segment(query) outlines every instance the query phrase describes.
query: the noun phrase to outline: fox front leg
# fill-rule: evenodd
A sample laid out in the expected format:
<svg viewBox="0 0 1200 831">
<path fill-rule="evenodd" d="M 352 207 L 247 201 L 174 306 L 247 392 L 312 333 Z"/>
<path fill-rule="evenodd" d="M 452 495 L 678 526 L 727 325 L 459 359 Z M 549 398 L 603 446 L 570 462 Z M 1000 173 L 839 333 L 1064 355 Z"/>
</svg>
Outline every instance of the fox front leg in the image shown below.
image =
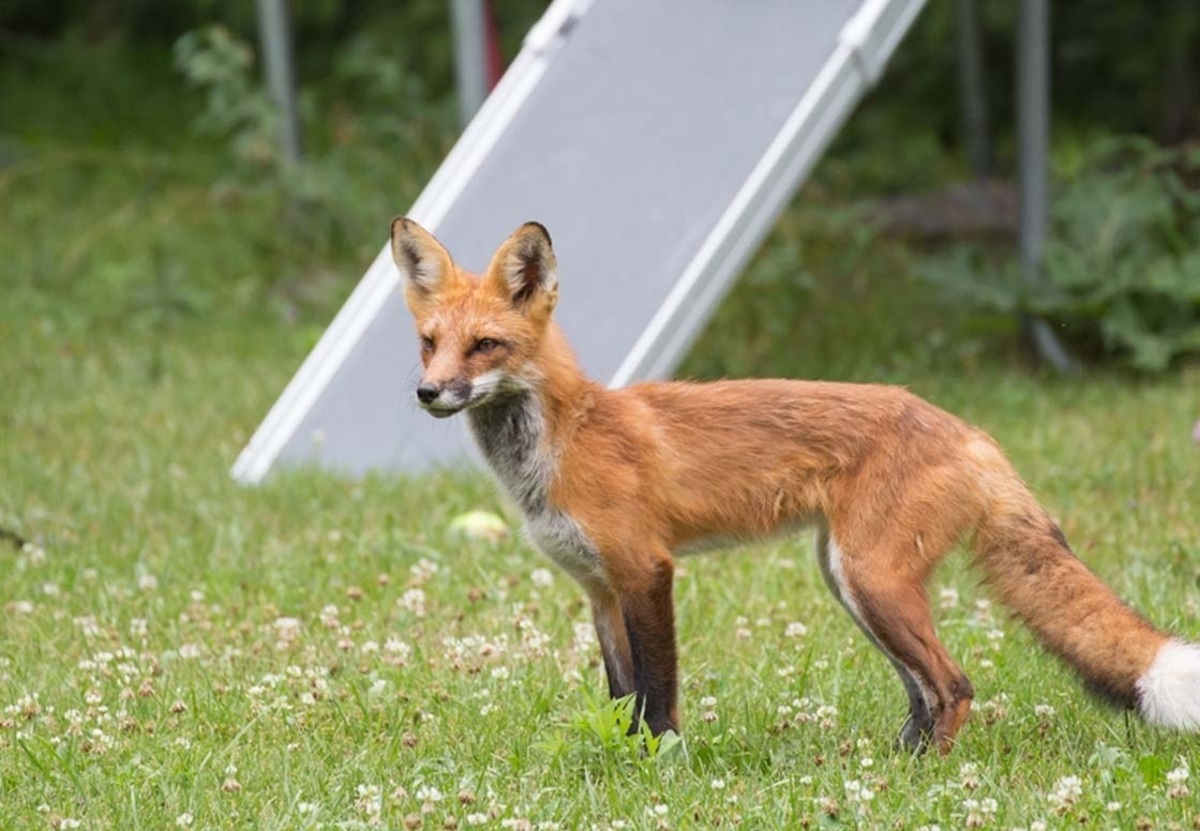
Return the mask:
<svg viewBox="0 0 1200 831">
<path fill-rule="evenodd" d="M 678 688 L 673 599 L 673 567 L 669 560 L 657 561 L 640 580 L 626 581 L 610 590 L 592 598 L 594 621 L 604 660 L 610 694 L 615 698 L 635 693 L 638 718 L 644 719 L 654 735 L 678 730 L 679 721 L 677 704 Z M 638 729 L 639 721 L 635 720 L 631 730 Z"/>
</svg>

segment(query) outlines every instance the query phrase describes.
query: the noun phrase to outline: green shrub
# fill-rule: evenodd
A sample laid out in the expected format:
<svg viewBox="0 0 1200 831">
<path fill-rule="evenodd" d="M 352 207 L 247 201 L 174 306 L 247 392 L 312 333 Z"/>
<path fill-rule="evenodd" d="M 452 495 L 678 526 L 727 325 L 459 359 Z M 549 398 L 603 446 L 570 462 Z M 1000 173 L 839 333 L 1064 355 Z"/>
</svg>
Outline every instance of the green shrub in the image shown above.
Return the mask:
<svg viewBox="0 0 1200 831">
<path fill-rule="evenodd" d="M 1161 372 L 1185 356 L 1200 353 L 1200 194 L 1193 188 L 1200 179 L 1200 150 L 1161 148 L 1139 138 L 1103 141 L 1057 181 L 1052 205 L 1052 232 L 1044 251 L 1043 280 L 1031 283 L 1024 280 L 1016 256 L 1001 257 L 981 246 L 961 246 L 922 267 L 922 275 L 942 288 L 954 301 L 992 311 L 1032 313 L 1048 319 L 1082 357 L 1112 361 L 1141 372 Z"/>
</svg>

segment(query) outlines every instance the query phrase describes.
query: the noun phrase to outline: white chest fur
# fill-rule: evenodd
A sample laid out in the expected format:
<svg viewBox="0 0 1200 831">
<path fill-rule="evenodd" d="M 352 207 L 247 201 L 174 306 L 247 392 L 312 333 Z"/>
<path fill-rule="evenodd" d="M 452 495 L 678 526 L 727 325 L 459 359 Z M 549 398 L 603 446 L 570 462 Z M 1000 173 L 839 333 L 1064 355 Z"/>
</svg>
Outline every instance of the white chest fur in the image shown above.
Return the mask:
<svg viewBox="0 0 1200 831">
<path fill-rule="evenodd" d="M 604 578 L 599 553 L 575 520 L 549 501 L 549 488 L 555 472 L 555 460 L 546 440 L 544 416 L 536 396 L 530 393 L 520 393 L 468 412 L 471 429 L 495 476 L 524 514 L 526 531 L 532 542 L 576 580 L 585 583 Z"/>
</svg>

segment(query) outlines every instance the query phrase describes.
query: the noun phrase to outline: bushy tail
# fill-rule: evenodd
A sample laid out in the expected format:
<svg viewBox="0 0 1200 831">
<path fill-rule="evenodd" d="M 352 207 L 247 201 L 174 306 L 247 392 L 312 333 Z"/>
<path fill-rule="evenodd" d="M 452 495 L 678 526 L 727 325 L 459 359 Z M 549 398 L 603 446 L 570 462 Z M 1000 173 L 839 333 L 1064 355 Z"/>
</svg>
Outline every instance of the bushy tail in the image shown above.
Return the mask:
<svg viewBox="0 0 1200 831">
<path fill-rule="evenodd" d="M 1174 639 L 1157 630 L 1124 603 L 1072 553 L 1061 531 L 1022 485 L 1009 493 L 995 496 L 988 514 L 976 533 L 974 546 L 976 556 L 997 596 L 1031 628 L 1043 645 L 1074 667 L 1088 687 L 1104 699 L 1135 710 L 1150 724 L 1195 731 L 1200 729 L 1200 646 Z"/>
</svg>

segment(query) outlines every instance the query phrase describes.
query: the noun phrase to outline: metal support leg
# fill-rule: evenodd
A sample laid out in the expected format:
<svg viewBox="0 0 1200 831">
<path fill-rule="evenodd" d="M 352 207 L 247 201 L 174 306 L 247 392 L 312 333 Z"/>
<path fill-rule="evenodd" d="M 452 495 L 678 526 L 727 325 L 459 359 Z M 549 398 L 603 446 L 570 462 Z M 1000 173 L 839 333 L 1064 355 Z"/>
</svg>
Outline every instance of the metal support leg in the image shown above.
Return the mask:
<svg viewBox="0 0 1200 831">
<path fill-rule="evenodd" d="M 464 126 L 471 120 L 483 103 L 488 93 L 487 48 L 487 33 L 485 0 L 451 0 L 456 74 L 461 117 Z"/>
<path fill-rule="evenodd" d="M 263 62 L 269 90 L 280 114 L 280 137 L 283 159 L 290 164 L 298 162 L 301 154 L 300 130 L 291 41 L 291 27 L 287 0 L 258 0 L 258 12 L 261 48 L 264 58 Z"/>
<path fill-rule="evenodd" d="M 1022 268 L 1025 280 L 1034 283 L 1041 280 L 1043 249 L 1049 223 L 1048 196 L 1049 98 L 1049 10 L 1047 0 L 1021 0 L 1017 52 L 1017 114 L 1019 149 L 1019 238 Z M 1064 373 L 1075 370 L 1077 365 L 1059 342 L 1047 322 L 1039 318 L 1026 317 L 1022 323 L 1040 357 Z"/>
<path fill-rule="evenodd" d="M 979 178 L 984 178 L 992 174 L 993 158 L 988 121 L 988 106 L 984 76 L 984 60 L 980 39 L 977 0 L 956 0 L 955 24 L 956 28 L 956 48 L 959 80 L 960 102 L 965 140 L 972 173 Z"/>
</svg>

